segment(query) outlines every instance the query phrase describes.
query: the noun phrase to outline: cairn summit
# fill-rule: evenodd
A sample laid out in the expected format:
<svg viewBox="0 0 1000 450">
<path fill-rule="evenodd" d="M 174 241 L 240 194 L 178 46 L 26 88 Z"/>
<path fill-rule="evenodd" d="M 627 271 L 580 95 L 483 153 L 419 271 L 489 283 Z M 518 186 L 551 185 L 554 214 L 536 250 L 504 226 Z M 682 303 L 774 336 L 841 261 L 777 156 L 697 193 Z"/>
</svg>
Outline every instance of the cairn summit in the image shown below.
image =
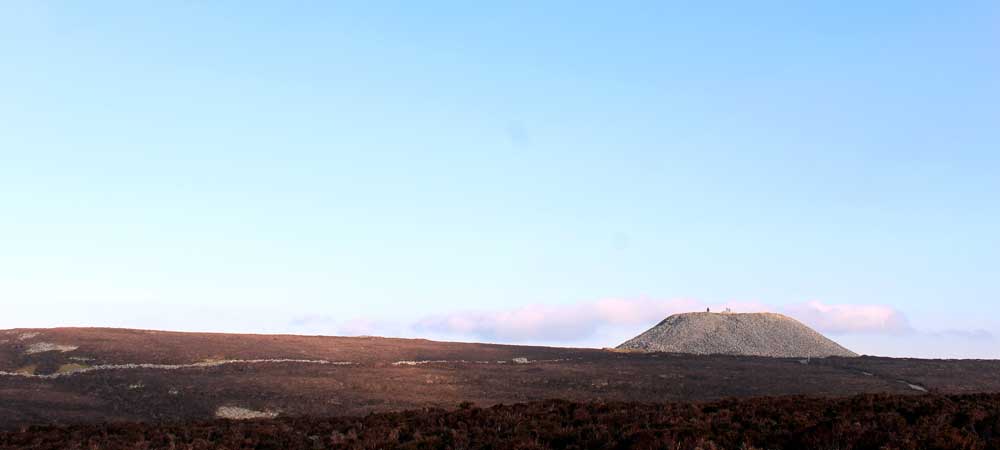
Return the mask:
<svg viewBox="0 0 1000 450">
<path fill-rule="evenodd" d="M 649 352 L 665 352 L 699 354 L 719 354 L 753 356 L 806 358 L 835 356 L 852 357 L 858 355 L 794 319 L 777 313 L 722 313 L 699 312 L 672 315 L 645 332 L 619 345 L 616 349 Z"/>
</svg>

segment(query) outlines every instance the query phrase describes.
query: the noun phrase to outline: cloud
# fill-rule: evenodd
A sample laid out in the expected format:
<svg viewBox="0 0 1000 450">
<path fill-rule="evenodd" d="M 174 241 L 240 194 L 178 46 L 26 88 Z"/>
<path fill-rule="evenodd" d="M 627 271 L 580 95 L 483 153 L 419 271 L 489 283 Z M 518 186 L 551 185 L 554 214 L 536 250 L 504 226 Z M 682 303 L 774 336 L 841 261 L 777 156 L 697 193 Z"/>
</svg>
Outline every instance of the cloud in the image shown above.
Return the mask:
<svg viewBox="0 0 1000 450">
<path fill-rule="evenodd" d="M 576 342 L 588 339 L 607 329 L 644 329 L 675 313 L 705 310 L 709 305 L 695 300 L 605 299 L 598 301 L 567 305 L 528 305 L 506 310 L 490 311 L 465 311 L 428 317 L 416 322 L 413 327 L 416 332 L 465 337 L 490 341 L 517 342 Z M 711 306 L 716 312 L 728 307 L 737 312 L 777 312 L 791 316 L 824 333 L 903 333 L 910 330 L 907 319 L 900 311 L 886 305 L 831 305 L 816 301 L 777 307 L 755 302 L 733 302 Z"/>
<path fill-rule="evenodd" d="M 805 303 L 792 305 L 781 308 L 782 312 L 793 317 L 822 332 L 835 333 L 903 333 L 912 331 L 906 318 L 901 312 L 889 306 L 883 305 L 857 305 L 847 304 L 831 305 L 816 301 L 810 301 Z"/>
<path fill-rule="evenodd" d="M 414 326 L 416 331 L 472 337 L 481 339 L 513 342 L 534 341 L 577 341 L 592 336 L 602 327 L 643 325 L 660 320 L 670 314 L 701 308 L 700 303 L 689 300 L 674 300 L 664 301 L 607 299 L 598 301 L 568 305 L 528 305 L 508 310 L 494 311 L 466 311 L 428 317 L 417 322 Z"/>
<path fill-rule="evenodd" d="M 987 330 L 920 330 L 912 327 L 902 312 L 888 305 L 866 304 L 835 304 L 813 301 L 777 306 L 759 302 L 733 302 L 709 304 L 691 299 L 660 300 L 644 298 L 634 299 L 610 298 L 596 301 L 571 304 L 533 304 L 498 310 L 468 310 L 425 317 L 414 321 L 390 321 L 340 318 L 328 316 L 301 316 L 288 325 L 296 332 L 343 335 L 371 335 L 519 344 L 594 347 L 613 346 L 630 338 L 654 325 L 671 314 L 704 310 L 709 306 L 714 312 L 730 308 L 736 312 L 775 312 L 791 316 L 822 333 L 835 335 L 837 341 L 860 353 L 889 356 L 954 357 L 997 357 L 996 338 Z"/>
<path fill-rule="evenodd" d="M 295 333 L 303 333 L 325 335 L 352 336 L 366 336 L 370 335 L 389 336 L 402 336 L 408 334 L 397 324 L 384 321 L 358 318 L 343 319 L 327 315 L 317 315 L 305 315 L 296 317 L 289 321 L 287 325 L 290 330 Z"/>
</svg>

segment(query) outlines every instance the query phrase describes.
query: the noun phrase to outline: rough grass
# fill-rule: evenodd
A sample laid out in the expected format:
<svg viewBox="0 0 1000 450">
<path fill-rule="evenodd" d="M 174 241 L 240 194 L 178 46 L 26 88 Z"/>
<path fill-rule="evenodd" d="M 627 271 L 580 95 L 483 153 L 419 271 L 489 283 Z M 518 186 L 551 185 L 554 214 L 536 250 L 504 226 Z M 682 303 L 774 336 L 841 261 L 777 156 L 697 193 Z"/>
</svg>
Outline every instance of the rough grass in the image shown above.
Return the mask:
<svg viewBox="0 0 1000 450">
<path fill-rule="evenodd" d="M 219 421 L 178 424 L 111 424 L 65 427 L 31 427 L 18 432 L 0 433 L 0 449 L 219 449 L 545 449 L 549 448 L 582 449 L 884 449 L 888 450 L 949 449 L 983 450 L 1000 448 L 1000 393 L 958 396 L 913 396 L 867 395 L 839 399 L 792 397 L 729 400 L 706 403 L 631 403 L 609 402 L 579 403 L 558 400 L 481 408 L 465 402 L 456 410 L 426 409 L 343 418 L 281 418 L 273 420 Z"/>
</svg>

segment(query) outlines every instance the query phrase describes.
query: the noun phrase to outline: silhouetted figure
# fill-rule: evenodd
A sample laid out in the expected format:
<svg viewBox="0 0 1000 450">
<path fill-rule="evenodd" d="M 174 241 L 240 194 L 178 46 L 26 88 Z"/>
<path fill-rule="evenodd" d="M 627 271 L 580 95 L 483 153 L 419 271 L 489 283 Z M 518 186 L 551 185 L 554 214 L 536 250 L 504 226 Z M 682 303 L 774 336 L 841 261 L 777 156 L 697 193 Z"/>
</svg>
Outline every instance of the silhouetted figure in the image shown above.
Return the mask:
<svg viewBox="0 0 1000 450">
<path fill-rule="evenodd" d="M 706 308 L 706 313 L 710 313 L 710 308 Z"/>
</svg>

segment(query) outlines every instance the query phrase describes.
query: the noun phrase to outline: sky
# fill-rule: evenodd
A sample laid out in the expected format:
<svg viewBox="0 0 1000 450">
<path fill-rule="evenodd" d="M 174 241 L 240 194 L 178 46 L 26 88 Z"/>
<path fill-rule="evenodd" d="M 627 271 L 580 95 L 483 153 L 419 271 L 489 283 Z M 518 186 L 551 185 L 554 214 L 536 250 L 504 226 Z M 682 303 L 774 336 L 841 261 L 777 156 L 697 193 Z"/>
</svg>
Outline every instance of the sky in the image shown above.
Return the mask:
<svg viewBox="0 0 1000 450">
<path fill-rule="evenodd" d="M 0 327 L 103 326 L 200 331 L 390 336 L 584 347 L 612 347 L 674 313 L 707 308 L 780 312 L 801 320 L 861 354 L 942 358 L 1000 358 L 1000 6 L 997 2 L 562 2 L 109 2 L 11 1 L 0 9 Z"/>
</svg>

